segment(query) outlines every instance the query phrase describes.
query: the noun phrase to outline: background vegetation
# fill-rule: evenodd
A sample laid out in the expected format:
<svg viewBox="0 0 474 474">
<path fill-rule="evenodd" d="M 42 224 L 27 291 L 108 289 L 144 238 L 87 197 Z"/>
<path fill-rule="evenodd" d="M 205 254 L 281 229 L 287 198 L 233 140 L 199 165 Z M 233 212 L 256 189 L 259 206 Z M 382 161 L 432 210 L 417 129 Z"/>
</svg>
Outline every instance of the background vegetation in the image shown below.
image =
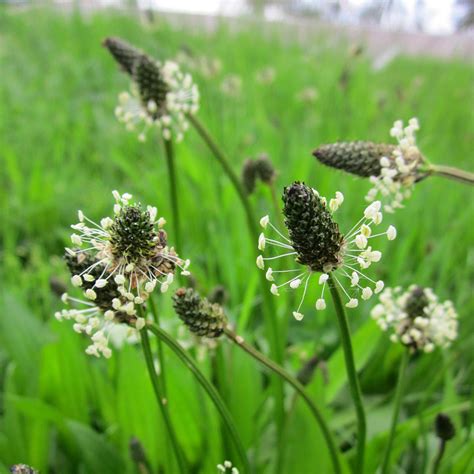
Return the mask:
<svg viewBox="0 0 474 474">
<path fill-rule="evenodd" d="M 224 26 L 209 34 L 172 29 L 159 19 L 145 22 L 116 13 L 104 12 L 84 17 L 36 10 L 22 12 L 0 9 L 0 162 L 1 196 L 0 257 L 0 461 L 4 468 L 23 461 L 49 473 L 135 473 L 128 445 L 133 436 L 140 440 L 155 470 L 169 462 L 170 452 L 139 348 L 127 345 L 115 351 L 111 361 L 97 360 L 83 354 L 87 342 L 73 332 L 70 324 L 57 322 L 52 316 L 61 305 L 58 295 L 68 278 L 61 256 L 78 208 L 94 219 L 110 214 L 112 189 L 130 192 L 144 203 L 155 204 L 171 225 L 164 154 L 154 137 L 142 145 L 113 118 L 117 94 L 128 87 L 128 81 L 100 44 L 105 35 L 120 35 L 158 57 L 218 58 L 223 69 L 209 78 L 199 67 L 192 70 L 202 93 L 200 116 L 232 159 L 237 171 L 247 157 L 266 151 L 278 169 L 277 191 L 294 180 L 303 180 L 328 196 L 340 189 L 347 198 L 339 214 L 342 230 L 348 230 L 360 215 L 369 183 L 319 166 L 310 152 L 320 144 L 341 139 L 367 139 L 386 141 L 394 119 L 416 116 L 420 119 L 419 146 L 433 162 L 472 169 L 473 129 L 473 67 L 463 63 L 398 57 L 381 69 L 373 68 L 372 59 L 354 49 L 358 45 L 334 46 L 333 38 L 317 36 L 304 46 L 249 25 L 232 34 Z M 435 177 L 420 184 L 406 208 L 392 217 L 400 238 L 386 246 L 377 276 L 391 286 L 416 283 L 433 287 L 442 299 L 453 299 L 460 315 L 460 337 L 451 350 L 420 357 L 411 363 L 396 452 L 401 454 L 398 472 L 423 472 L 431 463 L 438 444 L 432 432 L 432 417 L 441 410 L 453 414 L 458 436 L 449 444 L 442 473 L 468 473 L 474 470 L 472 426 L 474 328 L 472 286 L 474 267 L 472 190 Z M 191 260 L 198 289 L 205 294 L 222 284 L 228 293 L 226 307 L 239 332 L 266 352 L 268 344 L 261 317 L 258 277 L 243 215 L 233 189 L 195 133 L 191 130 L 177 150 L 184 247 L 180 253 Z M 292 320 L 292 296 L 284 294 L 278 299 L 276 319 L 286 338 L 286 366 L 295 373 L 315 353 L 322 360 L 308 389 L 325 410 L 340 443 L 350 449 L 354 421 L 332 309 L 315 314 L 308 299 L 303 323 Z M 190 347 L 203 369 L 213 378 L 228 404 L 260 473 L 273 472 L 276 455 L 267 375 L 241 352 L 224 342 L 215 350 Z M 356 355 L 369 408 L 368 473 L 374 472 L 387 432 L 400 349 L 390 344 L 368 316 L 373 300 L 350 312 Z M 212 407 L 173 354 L 166 350 L 170 409 L 180 440 L 195 472 L 214 473 L 217 462 L 235 458 Z M 307 410 L 288 389 L 288 418 L 282 473 L 329 472 L 329 460 L 324 443 Z M 160 305 L 164 326 L 188 345 L 191 341 L 172 312 L 169 295 L 161 298 Z M 260 186 L 251 198 L 259 216 L 268 213 L 275 218 L 268 188 Z M 231 73 L 242 78 L 241 92 L 232 97 L 221 92 L 221 83 Z M 256 73 L 267 66 L 275 69 L 275 81 L 267 86 L 256 81 Z M 302 90 L 316 88 L 317 101 L 301 100 Z"/>
</svg>

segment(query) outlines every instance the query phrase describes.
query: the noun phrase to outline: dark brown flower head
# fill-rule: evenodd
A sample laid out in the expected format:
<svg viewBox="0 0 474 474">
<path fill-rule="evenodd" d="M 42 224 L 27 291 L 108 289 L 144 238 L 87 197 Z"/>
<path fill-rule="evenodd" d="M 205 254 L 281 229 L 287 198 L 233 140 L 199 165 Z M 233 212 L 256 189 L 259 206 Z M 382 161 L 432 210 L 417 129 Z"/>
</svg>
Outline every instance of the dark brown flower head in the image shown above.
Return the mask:
<svg viewBox="0 0 474 474">
<path fill-rule="evenodd" d="M 333 219 L 331 213 L 327 208 L 326 204 L 313 189 L 301 182 L 295 182 L 291 186 L 285 187 L 283 195 L 285 224 L 288 229 L 293 248 L 297 253 L 297 262 L 308 266 L 312 271 L 326 273 L 338 268 L 342 262 L 344 237 L 340 232 L 338 224 Z"/>
<path fill-rule="evenodd" d="M 135 64 L 140 57 L 140 56 L 144 54 L 140 50 L 121 39 L 116 37 L 107 37 L 103 42 L 103 46 L 106 47 L 123 70 L 125 72 L 132 76 Z"/>
<path fill-rule="evenodd" d="M 450 417 L 444 413 L 440 413 L 436 416 L 435 423 L 435 430 L 436 434 L 441 440 L 446 441 L 450 440 L 454 437 L 456 432 L 455 427 Z"/>
<path fill-rule="evenodd" d="M 355 141 L 351 142 L 340 142 L 323 145 L 316 149 L 313 154 L 321 163 L 330 167 L 342 170 L 363 177 L 380 176 L 382 167 L 379 160 L 383 157 L 386 157 L 390 159 L 395 149 L 395 145 L 380 143 L 375 143 L 368 141 Z"/>
<path fill-rule="evenodd" d="M 425 317 L 424 309 L 429 305 L 429 301 L 427 296 L 423 287 L 419 286 L 415 286 L 414 288 L 410 289 L 409 295 L 405 304 L 405 310 L 410 320 L 414 320 L 417 317 Z"/>
<path fill-rule="evenodd" d="M 143 104 L 154 119 L 160 117 L 166 113 L 166 98 L 169 88 L 165 81 L 160 67 L 158 63 L 147 55 L 141 54 L 134 64 L 133 76 L 134 80 L 138 87 L 139 94 Z"/>
<path fill-rule="evenodd" d="M 247 194 L 252 194 L 255 189 L 257 177 L 256 170 L 255 161 L 249 158 L 244 161 L 241 172 L 241 181 L 244 188 Z"/>
<path fill-rule="evenodd" d="M 205 298 L 201 298 L 198 292 L 190 288 L 187 289 L 181 288 L 173 295 L 174 308 L 179 317 L 188 327 L 190 331 L 200 336 L 204 336 L 210 338 L 218 338 L 223 332 L 227 323 L 227 319 L 221 306 L 217 304 L 212 304 Z"/>
<path fill-rule="evenodd" d="M 115 258 L 124 258 L 130 263 L 138 262 L 142 259 L 147 259 L 151 257 L 158 242 L 159 237 L 154 225 L 150 218 L 150 214 L 148 210 L 143 210 L 140 204 L 135 204 L 122 207 L 118 214 L 114 217 L 112 225 L 110 227 L 110 235 L 111 251 Z M 166 246 L 166 239 L 162 236 L 164 240 L 162 247 Z"/>
<path fill-rule="evenodd" d="M 260 154 L 255 161 L 256 174 L 260 179 L 263 182 L 270 185 L 273 183 L 276 177 L 276 172 L 274 167 L 268 155 L 266 154 Z"/>
</svg>

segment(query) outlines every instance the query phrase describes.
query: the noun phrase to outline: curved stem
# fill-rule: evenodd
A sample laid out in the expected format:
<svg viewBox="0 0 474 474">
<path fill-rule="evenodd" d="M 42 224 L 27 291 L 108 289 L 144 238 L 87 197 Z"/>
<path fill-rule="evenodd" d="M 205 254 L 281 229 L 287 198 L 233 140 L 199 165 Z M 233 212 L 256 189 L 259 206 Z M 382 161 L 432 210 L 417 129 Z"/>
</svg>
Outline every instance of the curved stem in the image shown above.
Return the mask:
<svg viewBox="0 0 474 474">
<path fill-rule="evenodd" d="M 407 349 L 404 353 L 400 364 L 396 389 L 395 394 L 394 405 L 391 424 L 390 431 L 386 446 L 381 470 L 381 474 L 385 474 L 389 466 L 391 452 L 396 431 L 403 393 L 404 378 L 409 359 L 409 353 Z"/>
<path fill-rule="evenodd" d="M 245 473 L 251 473 L 251 468 L 243 444 L 230 414 L 227 408 L 216 389 L 204 376 L 195 362 L 174 339 L 167 334 L 164 330 L 152 323 L 147 326 L 149 330 L 171 348 L 184 364 L 193 374 L 204 389 L 208 394 L 217 409 L 229 432 L 236 448 L 243 466 L 242 471 Z"/>
<path fill-rule="evenodd" d="M 302 397 L 315 418 L 324 437 L 330 453 L 331 459 L 335 473 L 341 473 L 341 468 L 339 462 L 338 451 L 328 426 L 322 414 L 306 392 L 302 385 L 282 367 L 261 353 L 252 346 L 245 342 L 243 338 L 239 336 L 230 329 L 226 327 L 225 335 L 246 352 L 262 364 L 267 367 L 280 377 L 290 384 Z"/>
<path fill-rule="evenodd" d="M 163 140 L 164 144 L 170 190 L 170 197 L 172 208 L 174 238 L 178 251 L 182 251 L 181 240 L 179 210 L 178 200 L 176 171 L 174 149 L 172 140 Z"/>
<path fill-rule="evenodd" d="M 429 170 L 432 174 L 440 176 L 460 182 L 467 184 L 474 185 L 474 173 L 466 171 L 453 167 L 441 165 L 435 165 L 431 164 Z"/>
<path fill-rule="evenodd" d="M 445 451 L 446 444 L 446 440 L 441 439 L 440 442 L 437 455 L 434 462 L 433 469 L 433 474 L 437 474 L 438 471 Z"/>
<path fill-rule="evenodd" d="M 165 424 L 166 429 L 174 451 L 180 474 L 187 474 L 186 462 L 178 442 L 171 420 L 167 406 L 167 400 L 164 398 L 161 385 L 155 370 L 151 348 L 147 330 L 145 328 L 140 331 L 143 351 L 145 358 L 148 371 L 156 398 Z"/>
<path fill-rule="evenodd" d="M 336 312 L 339 329 L 344 356 L 347 375 L 351 394 L 356 411 L 357 421 L 357 467 L 356 472 L 362 474 L 364 469 L 365 440 L 366 438 L 366 420 L 360 385 L 355 364 L 350 333 L 348 322 L 342 302 L 335 281 L 329 273 L 329 285 Z"/>
<path fill-rule="evenodd" d="M 196 116 L 189 114 L 188 118 L 191 123 L 212 152 L 233 185 L 238 195 L 245 212 L 248 229 L 255 258 L 258 256 L 257 245 L 259 233 L 257 225 L 257 220 L 255 216 L 249 200 L 243 188 L 239 178 L 233 169 L 228 158 L 215 142 L 207 130 Z M 281 347 L 277 321 L 274 315 L 274 306 L 268 288 L 264 273 L 259 271 L 260 284 L 265 308 L 264 307 L 265 323 L 269 334 L 271 351 L 273 359 L 280 363 L 283 361 L 283 355 Z M 280 433 L 283 425 L 284 411 L 284 403 L 283 388 L 281 383 L 277 382 L 275 392 L 277 403 L 277 423 Z"/>
</svg>

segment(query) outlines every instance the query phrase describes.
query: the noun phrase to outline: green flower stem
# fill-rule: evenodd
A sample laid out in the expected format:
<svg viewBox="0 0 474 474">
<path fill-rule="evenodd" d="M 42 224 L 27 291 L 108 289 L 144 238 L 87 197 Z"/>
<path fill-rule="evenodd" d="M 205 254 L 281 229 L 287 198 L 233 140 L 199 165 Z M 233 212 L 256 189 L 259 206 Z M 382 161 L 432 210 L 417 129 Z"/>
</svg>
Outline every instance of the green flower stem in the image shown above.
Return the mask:
<svg viewBox="0 0 474 474">
<path fill-rule="evenodd" d="M 224 332 L 227 337 L 258 361 L 291 385 L 301 396 L 314 416 L 323 435 L 330 453 L 333 468 L 335 473 L 340 473 L 341 471 L 338 454 L 338 450 L 332 436 L 329 428 L 322 414 L 306 392 L 302 385 L 282 367 L 268 358 L 246 342 L 239 336 L 227 327 Z"/>
<path fill-rule="evenodd" d="M 234 171 L 227 156 L 223 152 L 216 143 L 202 123 L 193 115 L 188 115 L 189 120 L 217 159 L 236 190 L 242 205 L 245 211 L 248 228 L 255 257 L 256 258 L 258 254 L 257 249 L 257 244 L 259 233 L 257 225 L 257 220 L 255 216 L 249 200 L 242 186 L 239 178 Z M 277 321 L 274 315 L 274 306 L 267 285 L 264 273 L 259 271 L 260 282 L 265 308 L 264 314 L 270 341 L 271 352 L 272 356 L 278 363 L 282 363 L 283 359 L 282 347 L 280 343 L 280 339 Z M 280 433 L 283 426 L 284 410 L 284 396 L 282 383 L 278 381 L 275 386 L 277 402 L 277 423 Z"/>
<path fill-rule="evenodd" d="M 400 364 L 396 389 L 395 394 L 394 405 L 390 430 L 386 446 L 381 470 L 381 474 L 385 474 L 386 473 L 390 463 L 390 457 L 396 430 L 403 394 L 403 389 L 405 374 L 409 359 L 409 351 L 405 350 Z"/>
<path fill-rule="evenodd" d="M 432 164 L 429 168 L 429 172 L 434 175 L 442 176 L 443 177 L 467 184 L 474 185 L 474 173 L 469 172 L 458 169 L 458 168 L 440 165 L 436 165 Z"/>
<path fill-rule="evenodd" d="M 195 362 L 184 350 L 179 344 L 162 329 L 153 323 L 149 323 L 148 328 L 155 336 L 159 338 L 172 349 L 185 366 L 191 371 L 202 387 L 207 393 L 214 404 L 227 428 L 237 450 L 242 466 L 242 472 L 247 473 L 251 473 L 251 468 L 243 444 L 233 421 L 231 415 L 216 389 L 204 376 Z"/>
<path fill-rule="evenodd" d="M 166 398 L 167 397 L 166 374 L 166 370 L 163 349 L 163 345 L 161 339 L 157 339 L 158 354 L 158 358 L 160 366 L 160 373 L 158 377 L 161 384 L 163 396 Z M 160 326 L 159 315 L 155 303 L 153 296 L 148 299 L 149 306 L 154 320 L 156 325 Z"/>
<path fill-rule="evenodd" d="M 182 247 L 179 211 L 177 187 L 177 183 L 174 148 L 172 140 L 163 140 L 167 167 L 170 190 L 170 197 L 172 210 L 174 237 L 175 245 L 179 252 L 182 252 Z"/>
<path fill-rule="evenodd" d="M 366 440 L 366 418 L 359 381 L 355 364 L 350 333 L 348 322 L 342 302 L 337 288 L 337 284 L 329 273 L 329 286 L 334 304 L 336 313 L 344 356 L 347 375 L 351 394 L 356 411 L 357 423 L 357 467 L 356 472 L 362 474 L 364 470 L 365 440 Z"/>
<path fill-rule="evenodd" d="M 155 370 L 148 333 L 146 327 L 140 331 L 143 351 L 145 358 L 147 367 L 155 394 L 165 425 L 177 462 L 179 471 L 180 474 L 185 474 L 188 472 L 185 459 L 180 447 L 172 424 L 167 405 L 167 401 L 162 392 L 162 387 Z"/>
<path fill-rule="evenodd" d="M 446 446 L 446 440 L 441 439 L 440 442 L 435 460 L 434 461 L 432 474 L 437 474 L 441 464 L 441 461 L 444 455 Z"/>
</svg>

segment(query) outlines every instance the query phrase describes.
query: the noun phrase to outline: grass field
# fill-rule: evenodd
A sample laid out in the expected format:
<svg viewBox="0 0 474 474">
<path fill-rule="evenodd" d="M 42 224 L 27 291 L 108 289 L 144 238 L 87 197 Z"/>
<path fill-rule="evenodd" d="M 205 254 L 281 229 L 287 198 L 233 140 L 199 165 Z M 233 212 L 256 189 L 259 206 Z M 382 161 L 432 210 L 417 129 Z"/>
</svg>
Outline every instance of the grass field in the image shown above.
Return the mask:
<svg viewBox="0 0 474 474">
<path fill-rule="evenodd" d="M 349 230 L 362 212 L 369 183 L 318 165 L 310 152 L 319 145 L 340 139 L 386 141 L 394 119 L 420 118 L 419 147 L 435 163 L 473 169 L 473 67 L 460 62 L 398 57 L 380 70 L 373 70 L 370 58 L 317 35 L 304 46 L 245 24 L 239 33 L 231 33 L 223 26 L 210 35 L 172 29 L 158 18 L 153 24 L 108 11 L 85 17 L 37 10 L 18 12 L 0 9 L 0 173 L 1 180 L 0 455 L 2 469 L 23 461 L 47 473 L 139 473 L 128 448 L 132 436 L 141 441 L 155 472 L 173 472 L 173 460 L 139 347 L 125 344 L 109 361 L 85 355 L 86 341 L 72 331 L 70 323 L 56 321 L 52 315 L 63 305 L 54 290 L 69 279 L 62 257 L 78 208 L 97 220 L 111 212 L 113 189 L 132 193 L 138 200 L 158 206 L 160 215 L 167 216 L 169 239 L 174 241 L 164 153 L 157 139 L 141 143 L 113 117 L 118 93 L 130 85 L 100 43 L 106 35 L 120 36 L 161 58 L 180 56 L 218 58 L 223 68 L 210 78 L 195 68 L 191 71 L 201 90 L 200 118 L 209 127 L 239 173 L 245 158 L 267 152 L 278 170 L 277 192 L 295 180 L 302 180 L 329 196 L 339 189 L 347 198 L 338 215 L 342 230 Z M 399 433 L 395 441 L 392 473 L 428 473 L 438 446 L 431 424 L 438 411 L 452 414 L 458 434 L 448 445 L 440 473 L 473 473 L 474 329 L 472 287 L 474 272 L 473 192 L 466 186 L 434 177 L 419 184 L 405 208 L 392 217 L 400 238 L 383 246 L 384 257 L 376 273 L 389 286 L 419 284 L 432 287 L 441 299 L 452 299 L 460 316 L 460 336 L 450 350 L 417 357 L 409 366 Z M 176 148 L 183 244 L 180 254 L 190 259 L 197 288 L 205 295 L 221 284 L 228 292 L 227 312 L 245 338 L 268 353 L 268 335 L 262 322 L 258 272 L 236 192 L 192 129 Z M 230 409 L 257 473 L 274 473 L 277 456 L 281 473 L 330 473 L 328 452 L 305 406 L 287 389 L 287 419 L 282 453 L 277 453 L 272 412 L 273 403 L 267 373 L 240 351 L 224 341 L 217 349 L 190 348 L 203 371 L 213 379 Z M 325 370 L 318 370 L 307 389 L 323 409 L 340 445 L 352 446 L 354 419 L 332 307 L 316 314 L 308 298 L 302 323 L 292 318 L 292 294 L 282 294 L 276 302 L 276 318 L 285 349 L 285 366 L 294 374 L 316 352 L 325 363 Z M 387 435 L 400 352 L 369 318 L 373 299 L 349 314 L 368 416 L 367 473 L 375 473 Z M 165 352 L 171 417 L 193 473 L 214 473 L 223 459 L 238 461 L 212 405 L 172 353 Z M 173 311 L 168 294 L 159 300 L 163 326 L 185 343 L 190 341 Z M 258 217 L 268 213 L 276 219 L 269 190 L 260 184 L 251 199 Z M 242 82 L 240 92 L 227 96 L 220 87 L 228 75 L 238 75 Z M 275 69 L 275 79 L 270 85 L 256 82 L 256 74 L 267 66 Z M 309 87 L 317 90 L 317 100 L 302 100 L 301 93 Z M 345 454 L 350 464 L 353 448 Z"/>
</svg>

